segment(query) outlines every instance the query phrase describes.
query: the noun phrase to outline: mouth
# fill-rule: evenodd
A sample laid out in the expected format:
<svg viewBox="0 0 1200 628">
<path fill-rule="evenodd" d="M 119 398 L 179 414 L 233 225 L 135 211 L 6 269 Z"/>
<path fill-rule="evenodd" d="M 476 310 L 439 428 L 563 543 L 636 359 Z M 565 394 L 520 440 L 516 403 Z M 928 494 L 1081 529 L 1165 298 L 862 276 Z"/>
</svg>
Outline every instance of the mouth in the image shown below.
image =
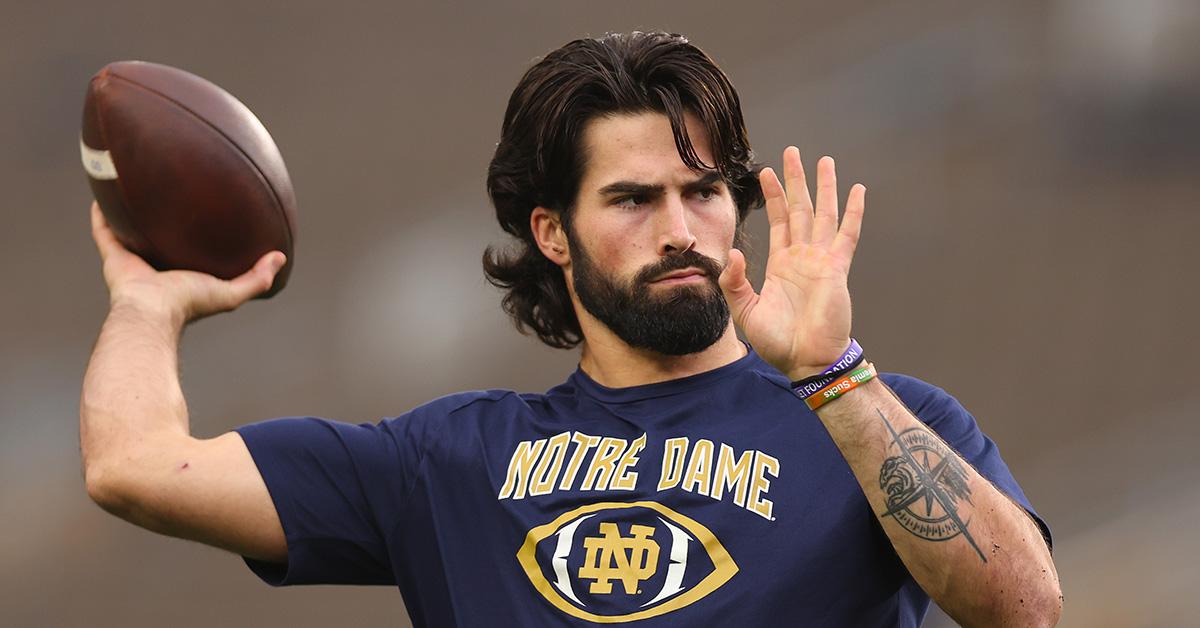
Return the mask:
<svg viewBox="0 0 1200 628">
<path fill-rule="evenodd" d="M 692 267 L 673 271 L 660 276 L 650 282 L 655 285 L 671 285 L 706 281 L 706 273 L 698 268 Z"/>
</svg>

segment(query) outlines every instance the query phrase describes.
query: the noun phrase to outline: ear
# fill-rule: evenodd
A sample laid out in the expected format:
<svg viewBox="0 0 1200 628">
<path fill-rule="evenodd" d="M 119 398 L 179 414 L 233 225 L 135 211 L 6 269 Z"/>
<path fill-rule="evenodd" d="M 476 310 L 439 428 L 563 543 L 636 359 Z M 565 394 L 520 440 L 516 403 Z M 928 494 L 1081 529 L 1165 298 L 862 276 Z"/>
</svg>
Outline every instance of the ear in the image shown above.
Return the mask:
<svg viewBox="0 0 1200 628">
<path fill-rule="evenodd" d="M 566 266 L 570 261 L 570 255 L 568 243 L 559 212 L 539 206 L 532 211 L 530 218 L 530 225 L 533 236 L 541 252 L 551 261 L 560 266 Z"/>
</svg>

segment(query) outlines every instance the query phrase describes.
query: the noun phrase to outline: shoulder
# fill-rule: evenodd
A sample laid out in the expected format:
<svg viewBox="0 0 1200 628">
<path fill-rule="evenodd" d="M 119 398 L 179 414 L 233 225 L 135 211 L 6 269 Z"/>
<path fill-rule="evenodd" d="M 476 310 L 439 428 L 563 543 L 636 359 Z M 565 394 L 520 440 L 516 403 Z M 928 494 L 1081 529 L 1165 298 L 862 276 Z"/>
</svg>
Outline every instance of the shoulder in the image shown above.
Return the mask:
<svg viewBox="0 0 1200 628">
<path fill-rule="evenodd" d="M 519 393 L 513 390 L 494 389 L 490 390 L 470 390 L 438 397 L 412 409 L 407 414 L 431 418 L 467 417 L 471 415 L 506 408 L 518 409 L 538 406 L 545 401 L 545 395 L 530 393 Z"/>
<path fill-rule="evenodd" d="M 499 389 L 460 392 L 436 398 L 396 417 L 384 419 L 383 423 L 394 426 L 402 425 L 409 430 L 436 423 L 437 429 L 444 429 L 452 424 L 474 423 L 482 421 L 499 420 L 532 412 L 545 403 L 545 395 L 518 392 Z"/>
<path fill-rule="evenodd" d="M 422 465 L 447 471 L 464 472 L 489 459 L 489 452 L 496 444 L 517 440 L 549 415 L 543 395 L 520 393 L 509 390 L 480 390 L 455 393 L 434 399 L 394 418 L 386 418 L 379 424 L 401 448 L 411 450 Z"/>
<path fill-rule="evenodd" d="M 466 391 L 443 396 L 430 401 L 416 408 L 410 412 L 433 416 L 447 416 L 469 414 L 481 409 L 520 403 L 522 395 L 510 390 L 493 389 L 487 390 Z"/>
</svg>

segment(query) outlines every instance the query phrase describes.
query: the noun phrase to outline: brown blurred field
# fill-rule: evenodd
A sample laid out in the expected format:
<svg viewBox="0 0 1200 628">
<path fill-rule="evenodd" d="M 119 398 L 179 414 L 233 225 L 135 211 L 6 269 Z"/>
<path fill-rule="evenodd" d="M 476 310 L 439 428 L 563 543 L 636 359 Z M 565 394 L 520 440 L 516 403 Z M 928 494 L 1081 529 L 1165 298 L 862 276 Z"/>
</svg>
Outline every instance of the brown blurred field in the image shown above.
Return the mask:
<svg viewBox="0 0 1200 628">
<path fill-rule="evenodd" d="M 733 3 L 696 0 L 685 2 L 421 4 L 385 2 L 155 3 L 7 3 L 0 21 L 0 171 L 6 227 L 0 233 L 0 581 L 0 626 L 409 625 L 396 589 L 314 587 L 275 591 L 258 582 L 236 556 L 143 532 L 101 512 L 84 494 L 78 455 L 77 404 L 84 364 L 105 311 L 106 298 L 87 228 L 88 191 L 78 156 L 78 119 L 87 78 L 109 60 L 138 58 L 176 65 L 220 83 L 256 111 L 274 135 L 289 165 L 299 200 L 298 258 L 289 287 L 279 297 L 197 325 L 186 334 L 181 364 L 196 434 L 213 436 L 243 422 L 305 413 L 359 422 L 394 415 L 437 395 L 470 388 L 546 389 L 573 368 L 576 354 L 545 349 L 512 331 L 478 265 L 482 248 L 500 239 L 482 184 L 509 91 L 534 58 L 575 37 L 636 28 L 682 31 L 719 61 L 738 86 L 759 159 L 776 164 L 784 145 L 798 143 L 810 165 L 821 154 L 835 154 L 844 189 L 857 180 L 870 187 L 865 233 L 852 278 L 856 334 L 881 368 L 924 377 L 960 397 L 994 439 L 1033 502 L 1053 527 L 1066 600 L 1063 626 L 1181 626 L 1200 614 L 1197 519 L 1200 509 L 1200 413 L 1197 259 L 1200 143 L 1200 5 L 1183 1 L 1020 3 Z M 765 234 L 765 218 L 756 215 L 753 232 Z"/>
</svg>

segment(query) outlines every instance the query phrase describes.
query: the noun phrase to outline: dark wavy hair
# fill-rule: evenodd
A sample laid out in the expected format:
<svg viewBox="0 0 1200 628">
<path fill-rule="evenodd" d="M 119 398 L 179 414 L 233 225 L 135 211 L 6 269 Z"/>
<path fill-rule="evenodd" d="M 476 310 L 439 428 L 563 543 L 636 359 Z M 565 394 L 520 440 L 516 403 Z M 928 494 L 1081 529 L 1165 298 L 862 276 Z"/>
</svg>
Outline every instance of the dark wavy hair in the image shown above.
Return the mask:
<svg viewBox="0 0 1200 628">
<path fill-rule="evenodd" d="M 488 170 L 487 189 L 501 227 L 518 240 L 517 247 L 503 252 L 489 245 L 482 258 L 487 281 L 507 292 L 501 304 L 521 331 L 532 330 L 545 344 L 558 348 L 574 348 L 583 336 L 566 287 L 563 271 L 539 251 L 530 226 L 530 215 L 536 206 L 558 211 L 567 230 L 584 168 L 583 135 L 587 123 L 600 115 L 655 112 L 668 116 L 681 160 L 693 170 L 716 169 L 729 188 L 737 207 L 739 228 L 750 210 L 764 204 L 737 94 L 729 79 L 706 54 L 679 35 L 662 32 L 634 32 L 573 41 L 545 56 L 525 73 L 510 97 L 502 126 L 501 137 Z M 708 135 L 716 164 L 704 164 L 697 155 L 684 123 L 685 111 L 697 117 Z"/>
</svg>

